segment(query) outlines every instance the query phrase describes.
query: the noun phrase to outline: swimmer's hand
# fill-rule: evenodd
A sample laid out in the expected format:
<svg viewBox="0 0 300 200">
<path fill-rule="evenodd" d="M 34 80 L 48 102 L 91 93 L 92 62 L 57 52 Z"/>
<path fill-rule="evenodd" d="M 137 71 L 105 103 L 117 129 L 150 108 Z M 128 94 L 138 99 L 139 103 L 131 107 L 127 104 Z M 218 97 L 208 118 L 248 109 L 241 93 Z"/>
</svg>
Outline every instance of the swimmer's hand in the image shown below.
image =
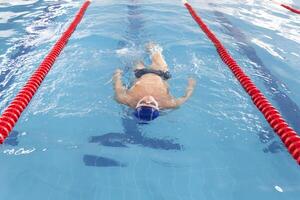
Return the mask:
<svg viewBox="0 0 300 200">
<path fill-rule="evenodd" d="M 116 69 L 116 71 L 114 72 L 113 79 L 115 83 L 117 80 L 121 80 L 122 75 L 123 71 L 120 69 Z"/>
<path fill-rule="evenodd" d="M 122 75 L 123 71 L 120 69 L 116 69 L 116 70 L 114 74 L 114 78 L 120 77 Z"/>
<path fill-rule="evenodd" d="M 194 89 L 196 84 L 196 80 L 192 78 L 189 78 L 188 81 L 188 85 L 186 89 L 186 96 L 189 96 L 187 97 L 191 96 L 192 93 Z"/>
<path fill-rule="evenodd" d="M 113 76 L 113 80 L 115 84 L 115 88 L 117 88 L 121 87 L 122 83 L 122 82 L 121 80 L 123 71 L 120 69 L 116 69 L 116 71 L 115 71 Z"/>
<path fill-rule="evenodd" d="M 185 95 L 181 97 L 176 99 L 173 99 L 164 107 L 169 108 L 176 108 L 178 107 L 188 100 L 192 94 L 195 87 L 196 83 L 195 79 L 191 78 L 189 78 L 188 81 L 188 85 L 186 89 Z"/>
</svg>

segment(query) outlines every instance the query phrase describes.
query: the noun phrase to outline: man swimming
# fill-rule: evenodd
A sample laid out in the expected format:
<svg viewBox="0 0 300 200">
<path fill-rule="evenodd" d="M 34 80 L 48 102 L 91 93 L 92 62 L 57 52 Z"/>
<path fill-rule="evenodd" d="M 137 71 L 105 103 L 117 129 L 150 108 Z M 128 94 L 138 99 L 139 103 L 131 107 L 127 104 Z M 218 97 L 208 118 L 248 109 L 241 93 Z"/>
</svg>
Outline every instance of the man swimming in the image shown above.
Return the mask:
<svg viewBox="0 0 300 200">
<path fill-rule="evenodd" d="M 150 54 L 152 61 L 150 68 L 146 68 L 142 62 L 139 62 L 136 66 L 134 71 L 136 79 L 130 89 L 127 89 L 123 86 L 121 78 L 122 76 L 122 70 L 118 69 L 115 72 L 113 76 L 115 95 L 116 101 L 120 103 L 128 106 L 135 109 L 134 114 L 139 120 L 145 121 L 149 121 L 154 119 L 158 117 L 160 110 L 177 108 L 182 104 L 192 95 L 196 82 L 194 79 L 190 78 L 188 80 L 188 84 L 185 95 L 179 98 L 175 98 L 170 95 L 169 91 L 169 87 L 167 81 L 172 76 L 168 70 L 168 66 L 166 63 L 162 54 L 162 49 L 157 45 L 153 43 L 148 43 L 147 48 Z"/>
</svg>

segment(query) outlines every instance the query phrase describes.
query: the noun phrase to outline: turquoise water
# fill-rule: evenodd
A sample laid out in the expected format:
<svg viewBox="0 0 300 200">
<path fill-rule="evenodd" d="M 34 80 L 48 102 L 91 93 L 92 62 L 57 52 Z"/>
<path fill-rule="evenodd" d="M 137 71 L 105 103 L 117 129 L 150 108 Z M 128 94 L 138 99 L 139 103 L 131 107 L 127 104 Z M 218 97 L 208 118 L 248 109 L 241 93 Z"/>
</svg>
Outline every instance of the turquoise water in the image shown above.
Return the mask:
<svg viewBox="0 0 300 200">
<path fill-rule="evenodd" d="M 148 1 L 132 0 L 110 1 L 93 1 L 83 20 L 55 64 L 5 144 L 0 146 L 0 185 L 1 199 L 19 200 L 24 199 L 54 199 L 59 200 L 76 199 L 129 199 L 133 200 L 160 199 L 229 199 L 278 199 L 292 200 L 297 199 L 300 193 L 300 178 L 299 167 L 292 158 L 226 66 L 222 63 L 213 46 L 198 27 L 180 1 Z M 300 133 L 299 116 L 300 96 L 299 83 L 300 41 L 299 16 L 266 1 L 189 1 L 228 49 L 232 55 L 295 129 Z M 1 64 L 0 87 L 1 113 L 35 69 L 71 21 L 82 1 L 31 1 L 0 2 L 0 60 Z M 129 109 L 114 102 L 111 78 L 114 70 L 119 67 L 124 70 L 124 81 L 128 86 L 134 78 L 131 70 L 133 62 L 140 59 L 150 62 L 144 47 L 149 41 L 154 41 L 162 47 L 173 77 L 170 81 L 171 91 L 174 96 L 183 95 L 188 77 L 194 77 L 197 81 L 195 92 L 189 101 L 179 109 L 165 113 L 161 117 L 147 125 L 137 124 Z M 299 2 L 285 1 L 299 7 Z"/>
</svg>

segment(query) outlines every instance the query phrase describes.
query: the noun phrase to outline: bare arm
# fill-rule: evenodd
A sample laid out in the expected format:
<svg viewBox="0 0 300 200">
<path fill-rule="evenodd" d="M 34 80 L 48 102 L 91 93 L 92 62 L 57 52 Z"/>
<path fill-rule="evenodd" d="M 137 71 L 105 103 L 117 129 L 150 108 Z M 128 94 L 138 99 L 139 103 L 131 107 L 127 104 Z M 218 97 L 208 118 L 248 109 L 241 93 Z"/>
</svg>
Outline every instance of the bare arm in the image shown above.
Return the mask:
<svg viewBox="0 0 300 200">
<path fill-rule="evenodd" d="M 121 79 L 122 75 L 122 70 L 118 69 L 117 69 L 114 74 L 113 77 L 114 84 L 115 96 L 115 100 L 120 103 L 123 104 L 128 104 L 128 100 L 129 98 L 127 94 L 126 93 L 126 88 L 124 87 Z"/>
<path fill-rule="evenodd" d="M 189 77 L 188 84 L 188 85 L 186 89 L 185 95 L 179 98 L 175 99 L 171 99 L 166 108 L 176 108 L 178 107 L 188 100 L 192 94 L 196 84 L 196 81 L 194 79 L 190 78 Z"/>
</svg>

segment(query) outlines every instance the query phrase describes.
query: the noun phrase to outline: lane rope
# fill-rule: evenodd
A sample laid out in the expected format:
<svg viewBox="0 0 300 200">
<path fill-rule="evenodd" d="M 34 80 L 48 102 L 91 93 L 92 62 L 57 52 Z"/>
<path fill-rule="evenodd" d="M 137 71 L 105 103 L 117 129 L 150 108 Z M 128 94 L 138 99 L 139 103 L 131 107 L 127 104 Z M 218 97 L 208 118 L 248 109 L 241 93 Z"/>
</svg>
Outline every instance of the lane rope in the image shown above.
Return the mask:
<svg viewBox="0 0 300 200">
<path fill-rule="evenodd" d="M 283 4 L 281 4 L 281 6 L 291 11 L 292 12 L 297 13 L 295 14 L 300 14 L 300 10 L 294 8 L 290 6 Z"/>
<path fill-rule="evenodd" d="M 278 5 L 287 9 L 291 11 L 292 12 L 297 13 L 295 14 L 300 14 L 300 10 L 298 9 L 296 9 L 290 6 L 276 1 L 272 0 L 271 0 L 273 3 L 278 4 Z"/>
<path fill-rule="evenodd" d="M 234 75 L 251 98 L 253 102 L 263 115 L 276 134 L 278 135 L 287 148 L 289 152 L 299 165 L 300 163 L 300 138 L 293 128 L 288 125 L 279 112 L 268 100 L 241 68 L 228 52 L 212 31 L 210 30 L 204 22 L 197 14 L 190 4 L 186 0 L 182 0 L 185 6 L 193 18 L 198 24 L 203 31 L 212 42 L 216 48 L 217 51 L 222 60 L 230 69 Z"/>
<path fill-rule="evenodd" d="M 83 4 L 70 25 L 66 31 L 62 35 L 52 48 L 51 50 L 41 63 L 38 68 L 33 74 L 22 89 L 21 89 L 17 95 L 5 110 L 0 118 L 0 144 L 2 144 L 9 134 L 17 122 L 23 111 L 24 111 L 34 95 L 53 65 L 56 59 L 66 45 L 73 32 L 74 32 L 77 26 L 80 22 L 84 15 L 84 14 L 91 2 L 91 0 L 86 0 Z"/>
</svg>

